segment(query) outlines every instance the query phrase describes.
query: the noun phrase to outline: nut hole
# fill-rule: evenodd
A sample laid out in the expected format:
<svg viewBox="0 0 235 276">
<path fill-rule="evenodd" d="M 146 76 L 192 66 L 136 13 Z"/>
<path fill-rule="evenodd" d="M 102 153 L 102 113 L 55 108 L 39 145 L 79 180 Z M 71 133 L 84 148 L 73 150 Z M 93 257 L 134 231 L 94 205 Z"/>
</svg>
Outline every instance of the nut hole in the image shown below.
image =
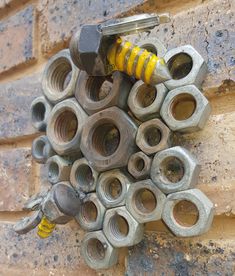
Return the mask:
<svg viewBox="0 0 235 276">
<path fill-rule="evenodd" d="M 108 80 L 106 78 L 102 77 L 89 77 L 86 86 L 86 90 L 90 99 L 93 101 L 97 102 L 102 100 L 108 96 L 110 93 L 111 95 L 112 85 L 113 87 L 112 79 Z"/>
<path fill-rule="evenodd" d="M 177 223 L 185 227 L 190 227 L 194 226 L 197 222 L 199 218 L 199 212 L 195 204 L 190 201 L 186 200 L 182 200 L 178 202 L 177 202 L 174 207 L 173 210 L 173 216 Z"/>
<path fill-rule="evenodd" d="M 150 43 L 147 43 L 141 46 L 141 48 L 143 48 L 152 53 L 156 55 L 158 55 L 158 53 L 157 49 L 154 45 Z"/>
<path fill-rule="evenodd" d="M 48 175 L 49 179 L 51 179 L 53 181 L 57 181 L 59 174 L 59 167 L 57 163 L 55 162 L 50 162 L 48 169 Z"/>
<path fill-rule="evenodd" d="M 180 181 L 183 177 L 185 172 L 183 163 L 179 158 L 175 157 L 167 157 L 167 158 L 163 160 L 163 161 L 160 165 L 160 171 L 162 175 L 161 176 L 163 182 L 166 183 L 170 182 L 171 183 L 176 183 Z"/>
<path fill-rule="evenodd" d="M 193 61 L 191 57 L 188 54 L 184 53 L 180 53 L 170 58 L 170 59 L 167 64 L 172 77 L 174 80 L 178 80 L 183 78 L 187 76 L 190 73 L 193 66 Z"/>
<path fill-rule="evenodd" d="M 109 228 L 112 234 L 117 240 L 121 240 L 127 236 L 129 232 L 129 225 L 127 220 L 122 216 L 117 214 L 112 217 L 109 222 Z"/>
<path fill-rule="evenodd" d="M 119 179 L 117 178 L 110 178 L 104 185 L 104 190 L 106 198 L 108 198 L 110 200 L 115 200 L 120 197 L 120 196 L 122 192 L 122 185 Z"/>
<path fill-rule="evenodd" d="M 45 143 L 43 140 L 37 140 L 35 146 L 35 150 L 34 148 L 36 156 L 41 157 L 45 156 L 44 155 L 44 151 Z"/>
<path fill-rule="evenodd" d="M 140 157 L 136 157 L 135 162 L 134 160 L 134 164 L 136 171 L 140 172 L 144 170 L 143 169 L 145 168 L 145 163 L 144 159 Z"/>
<path fill-rule="evenodd" d="M 93 173 L 91 169 L 88 165 L 84 164 L 83 164 L 79 166 L 78 166 L 75 173 L 75 177 L 78 184 L 82 186 L 90 186 L 94 184 L 94 180 Z"/>
<path fill-rule="evenodd" d="M 155 210 L 157 205 L 157 201 L 155 196 L 153 192 L 148 189 L 144 188 L 143 188 L 139 190 L 134 194 L 133 200 L 135 208 L 140 212 L 144 214 L 150 213 L 154 211 Z"/>
<path fill-rule="evenodd" d="M 88 201 L 84 203 L 81 207 L 81 215 L 83 220 L 89 223 L 94 222 L 97 220 L 98 215 L 98 211 L 96 206 L 92 201 Z"/>
<path fill-rule="evenodd" d="M 144 138 L 147 144 L 151 147 L 157 146 L 160 143 L 162 136 L 160 129 L 154 126 L 150 126 L 152 127 L 148 127 L 145 131 L 144 134 Z"/>
<path fill-rule="evenodd" d="M 99 240 L 95 238 L 93 238 L 88 241 L 86 251 L 87 249 L 87 254 L 92 260 L 97 261 L 103 260 L 105 258 L 105 254 L 106 250 L 102 242 Z"/>
<path fill-rule="evenodd" d="M 157 91 L 155 87 L 149 85 L 143 84 L 139 87 L 137 94 L 136 95 L 136 103 L 139 107 L 144 108 L 148 107 L 149 106 L 153 103 L 156 98 L 157 95 Z"/>
<path fill-rule="evenodd" d="M 32 121 L 35 122 L 42 122 L 44 120 L 46 111 L 45 105 L 41 102 L 39 102 L 34 105 L 33 104 L 32 111 Z"/>
</svg>

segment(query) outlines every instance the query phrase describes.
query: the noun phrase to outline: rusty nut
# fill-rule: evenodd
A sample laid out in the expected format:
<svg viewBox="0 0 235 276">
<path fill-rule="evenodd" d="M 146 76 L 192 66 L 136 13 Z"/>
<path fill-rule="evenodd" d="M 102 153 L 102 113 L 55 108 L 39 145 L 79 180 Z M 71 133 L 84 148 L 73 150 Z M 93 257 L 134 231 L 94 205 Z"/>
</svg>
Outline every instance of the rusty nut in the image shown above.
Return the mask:
<svg viewBox="0 0 235 276">
<path fill-rule="evenodd" d="M 167 51 L 166 47 L 165 47 L 161 41 L 154 37 L 155 38 L 142 38 L 138 41 L 137 45 L 141 48 L 143 48 L 152 53 L 153 53 L 159 57 L 164 57 Z"/>
<path fill-rule="evenodd" d="M 44 135 L 36 138 L 35 138 L 32 144 L 32 147 L 31 152 L 33 157 L 38 163 L 42 163 L 42 164 L 46 163 L 47 159 L 54 155 L 55 155 L 55 153 L 47 137 L 47 136 Z"/>
<path fill-rule="evenodd" d="M 100 172 L 114 168 L 123 167 L 127 164 L 129 156 L 135 151 L 135 139 L 137 128 L 135 124 L 126 113 L 117 107 L 111 107 L 94 114 L 88 118 L 82 132 L 81 147 L 82 152 L 91 165 L 96 170 Z"/>
</svg>

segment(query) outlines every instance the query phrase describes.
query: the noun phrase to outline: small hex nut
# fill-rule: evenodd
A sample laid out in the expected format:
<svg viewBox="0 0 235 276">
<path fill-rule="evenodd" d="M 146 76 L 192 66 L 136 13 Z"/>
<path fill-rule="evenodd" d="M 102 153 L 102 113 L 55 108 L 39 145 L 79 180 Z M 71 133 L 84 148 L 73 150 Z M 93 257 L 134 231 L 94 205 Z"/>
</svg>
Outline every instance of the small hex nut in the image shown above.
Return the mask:
<svg viewBox="0 0 235 276">
<path fill-rule="evenodd" d="M 190 132 L 202 130 L 205 125 L 209 117 L 211 110 L 210 104 L 206 98 L 196 86 L 192 85 L 188 85 L 186 86 L 177 88 L 171 91 L 166 97 L 163 103 L 160 113 L 162 118 L 171 130 L 181 132 Z"/>
<path fill-rule="evenodd" d="M 46 130 L 48 118 L 50 114 L 52 109 L 52 105 L 44 98 L 46 97 L 40 96 L 42 97 L 38 97 L 32 101 L 30 109 L 31 119 L 32 124 L 34 127 L 35 128 L 40 131 L 44 131 Z"/>
<path fill-rule="evenodd" d="M 97 195 L 100 200 L 106 208 L 111 208 L 119 206 L 125 205 L 126 198 L 126 194 L 132 181 L 129 176 L 125 173 L 117 169 L 107 171 L 101 174 L 98 180 L 97 185 Z"/>
<path fill-rule="evenodd" d="M 164 100 L 165 97 L 168 91 L 164 84 L 159 84 L 155 86 L 151 86 L 146 84 L 142 81 L 140 80 L 135 83 L 130 92 L 128 99 L 128 105 L 131 111 L 134 115 L 137 118 L 142 121 L 145 121 L 160 116 L 160 109 Z"/>
<path fill-rule="evenodd" d="M 146 223 L 152 221 L 161 220 L 162 212 L 166 197 L 154 184 L 150 179 L 146 179 L 148 180 L 143 180 L 132 184 L 129 189 L 126 198 L 126 208 L 135 219 L 140 223 Z"/>
<path fill-rule="evenodd" d="M 152 119 L 141 124 L 138 129 L 136 139 L 136 143 L 137 145 L 145 154 L 150 155 L 165 149 L 169 147 L 171 144 L 171 132 L 167 126 L 159 119 Z"/>
<path fill-rule="evenodd" d="M 166 87 L 170 90 L 183 86 L 192 84 L 200 88 L 203 81 L 207 72 L 207 65 L 205 61 L 201 55 L 190 45 L 185 45 L 169 50 L 164 57 L 165 61 L 167 64 L 170 72 L 172 76 L 172 79 L 165 82 Z"/>
<path fill-rule="evenodd" d="M 183 237 L 190 237 L 200 235 L 206 232 L 210 229 L 213 220 L 214 214 L 214 209 L 213 204 L 204 193 L 197 189 L 192 189 L 186 191 L 178 192 L 167 196 L 166 202 L 164 206 L 162 218 L 165 223 L 176 236 Z M 180 202 L 185 200 L 190 202 L 194 204 L 198 211 L 199 216 L 197 221 L 194 225 L 190 226 L 181 225 L 174 217 L 174 207 Z"/>
<path fill-rule="evenodd" d="M 54 104 L 73 96 L 74 94 L 76 82 L 79 74 L 79 69 L 74 65 L 70 56 L 70 53 L 68 49 L 66 49 L 59 52 L 51 58 L 49 60 L 47 64 L 43 73 L 42 82 L 42 86 L 44 94 L 49 101 Z"/>
<path fill-rule="evenodd" d="M 117 106 L 123 109 L 127 110 L 127 100 L 130 90 L 132 86 L 132 82 L 130 78 L 126 75 L 116 70 L 111 76 L 107 77 L 100 77 L 90 76 L 84 71 L 80 72 L 76 87 L 75 96 L 79 102 L 86 112 L 90 115 L 109 107 L 113 106 Z"/>
<path fill-rule="evenodd" d="M 82 204 L 78 213 L 75 218 L 77 222 L 78 222 L 82 229 L 89 231 L 94 231 L 102 229 L 104 217 L 106 209 L 105 208 L 98 198 L 96 194 L 97 193 L 89 193 L 83 200 Z"/>
<path fill-rule="evenodd" d="M 131 175 L 136 179 L 144 179 L 148 177 L 150 171 L 152 160 L 152 159 L 145 154 L 141 151 L 135 153 L 129 158 L 128 165 L 128 170 Z"/>
<path fill-rule="evenodd" d="M 103 231 L 105 235 L 109 241 L 113 246 L 118 248 L 121 247 L 131 246 L 136 244 L 140 242 L 143 238 L 144 229 L 144 225 L 137 222 L 131 214 L 127 210 L 125 206 L 119 207 L 107 210 L 105 215 L 103 227 Z M 122 226 L 125 226 L 125 230 L 121 229 Z"/>
<path fill-rule="evenodd" d="M 153 53 L 159 57 L 164 57 L 167 51 L 166 47 L 165 47 L 161 41 L 156 38 L 142 38 L 138 41 L 137 45 L 141 48 L 143 48 L 147 50 L 148 51 Z"/>
<path fill-rule="evenodd" d="M 81 159 L 76 160 L 73 164 L 70 175 L 70 181 L 72 185 L 78 192 L 82 191 L 86 193 L 95 191 L 98 177 L 99 174 L 93 169 L 85 158 L 81 158 Z"/>
<path fill-rule="evenodd" d="M 150 173 L 152 181 L 155 183 L 160 190 L 167 194 L 189 189 L 194 187 L 197 183 L 200 171 L 200 166 L 198 162 L 194 156 L 187 150 L 181 147 L 177 146 L 162 151 L 156 154 L 153 159 Z"/>
<path fill-rule="evenodd" d="M 102 231 L 97 231 L 93 232 L 87 232 L 81 244 L 81 253 L 87 265 L 93 269 L 97 270 L 98 269 L 106 269 L 116 264 L 118 260 L 118 249 L 114 248 L 109 242 L 105 236 Z"/>
<path fill-rule="evenodd" d="M 44 135 L 36 138 L 35 138 L 32 144 L 32 147 L 31 152 L 33 157 L 38 163 L 42 163 L 42 164 L 46 163 L 47 159 L 56 154 L 53 149 L 47 137 L 47 136 Z"/>
</svg>

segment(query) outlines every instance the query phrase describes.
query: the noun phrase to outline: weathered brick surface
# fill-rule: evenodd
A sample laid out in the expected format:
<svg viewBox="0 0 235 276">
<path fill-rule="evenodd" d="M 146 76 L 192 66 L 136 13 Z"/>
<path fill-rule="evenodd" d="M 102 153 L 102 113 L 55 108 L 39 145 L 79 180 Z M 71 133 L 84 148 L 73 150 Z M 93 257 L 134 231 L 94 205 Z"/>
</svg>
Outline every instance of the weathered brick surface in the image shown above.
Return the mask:
<svg viewBox="0 0 235 276">
<path fill-rule="evenodd" d="M 0 152 L 0 207 L 0 211 L 21 211 L 24 203 L 29 197 L 31 194 L 35 183 L 34 182 L 32 171 L 32 164 L 31 153 L 28 148 L 24 148 L 20 149 L 12 149 L 4 150 Z"/>
<path fill-rule="evenodd" d="M 34 25 L 34 11 L 33 6 L 30 6 L 25 9 L 10 17 L 0 22 L 0 61 L 1 59 L 0 68 L 0 73 L 6 71 L 11 68 L 21 64 L 31 61 L 35 58 L 35 51 L 33 43 Z"/>
<path fill-rule="evenodd" d="M 33 99 L 43 94 L 42 93 L 40 78 L 40 73 L 32 76 L 28 76 L 20 80 L 13 81 L 5 84 L 0 84 L 0 140 L 19 136 L 23 136 L 30 135 L 36 133 L 36 130 L 31 126 L 30 117 L 30 105 Z"/>
</svg>

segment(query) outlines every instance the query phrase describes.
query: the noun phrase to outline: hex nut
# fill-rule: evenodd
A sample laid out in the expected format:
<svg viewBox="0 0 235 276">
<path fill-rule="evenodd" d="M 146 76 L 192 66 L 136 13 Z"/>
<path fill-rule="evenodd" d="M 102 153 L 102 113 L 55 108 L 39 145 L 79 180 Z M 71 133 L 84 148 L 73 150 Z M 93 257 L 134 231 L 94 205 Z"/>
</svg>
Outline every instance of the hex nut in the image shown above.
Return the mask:
<svg viewBox="0 0 235 276">
<path fill-rule="evenodd" d="M 104 217 L 106 209 L 105 208 L 98 198 L 96 194 L 97 193 L 89 193 L 84 199 L 81 206 L 79 211 L 75 218 L 77 222 L 78 222 L 82 229 L 89 231 L 94 231 L 102 229 Z"/>
<path fill-rule="evenodd" d="M 209 117 L 211 110 L 210 104 L 206 98 L 196 86 L 192 85 L 188 85 L 186 86 L 177 88 L 171 91 L 166 97 L 163 103 L 160 113 L 162 118 L 166 123 L 171 130 L 181 132 L 190 132 L 202 130 L 205 125 Z"/>
<path fill-rule="evenodd" d="M 42 80 L 42 86 L 44 94 L 51 103 L 55 104 L 68 98 L 73 97 L 75 89 L 76 82 L 79 74 L 79 69 L 74 65 L 70 56 L 70 53 L 68 49 L 66 49 L 59 52 L 51 58 L 49 60 L 47 64 L 43 73 Z"/>
<path fill-rule="evenodd" d="M 91 115 L 87 120 L 82 132 L 81 147 L 82 152 L 91 165 L 98 172 L 120 167 L 123 167 L 127 164 L 129 156 L 135 151 L 135 139 L 137 128 L 135 124 L 127 114 L 119 108 L 114 106 Z"/>
<path fill-rule="evenodd" d="M 116 264 L 118 260 L 118 249 L 115 248 L 110 244 L 105 236 L 102 231 L 97 231 L 93 232 L 89 232 L 87 233 L 82 241 L 81 246 L 81 253 L 87 265 L 93 269 L 97 270 L 98 269 L 106 269 Z"/>
<path fill-rule="evenodd" d="M 140 151 L 136 153 L 135 153 L 129 158 L 128 165 L 128 170 L 129 172 L 134 178 L 139 179 L 143 179 L 149 176 L 152 161 L 153 160 L 141 151 Z"/>
<path fill-rule="evenodd" d="M 47 159 L 56 154 L 53 149 L 47 137 L 47 136 L 44 135 L 36 138 L 35 138 L 32 144 L 32 148 L 31 151 L 32 156 L 38 163 L 42 163 L 42 164 L 46 163 Z"/>
<path fill-rule="evenodd" d="M 192 84 L 200 88 L 203 81 L 207 72 L 207 65 L 205 61 L 201 55 L 190 45 L 185 45 L 169 50 L 164 57 L 165 61 L 167 64 L 170 72 L 172 76 L 172 79 L 165 82 L 166 87 L 170 90 L 183 86 Z"/>
<path fill-rule="evenodd" d="M 111 208 L 119 206 L 125 205 L 126 194 L 132 181 L 129 176 L 125 173 L 117 169 L 107 171 L 101 174 L 99 178 L 98 177 L 97 188 L 97 195 L 100 200 L 106 208 Z"/>
<path fill-rule="evenodd" d="M 50 114 L 52 109 L 52 105 L 44 98 L 46 97 L 40 96 L 42 97 L 38 97 L 32 101 L 30 108 L 31 120 L 33 127 L 40 131 L 45 131 L 46 129 L 48 118 Z"/>
<path fill-rule="evenodd" d="M 165 149 L 169 147 L 171 144 L 171 132 L 167 126 L 159 119 L 152 119 L 141 124 L 138 129 L 136 139 L 136 143 L 137 145 L 145 154 L 150 155 Z"/>
<path fill-rule="evenodd" d="M 135 219 L 140 223 L 144 223 L 161 219 L 163 207 L 166 199 L 166 197 L 154 184 L 150 179 L 146 179 L 148 180 L 143 180 L 132 184 L 129 189 L 126 198 L 127 198 L 126 203 L 126 208 Z"/>
<path fill-rule="evenodd" d="M 81 71 L 76 85 L 75 96 L 79 102 L 86 112 L 90 115 L 109 107 L 113 106 L 117 106 L 123 109 L 127 110 L 127 100 L 130 90 L 132 86 L 132 82 L 130 78 L 126 75 L 116 70 L 111 76 L 107 77 L 101 77 L 89 76 L 85 71 Z"/>
<path fill-rule="evenodd" d="M 83 127 L 86 121 L 87 115 L 79 104 L 75 98 L 71 98 L 59 103 L 55 105 L 51 113 L 48 121 L 47 134 L 49 140 L 53 148 L 59 155 L 63 155 L 72 154 L 72 155 L 80 153 L 80 146 L 81 134 Z"/>
<path fill-rule="evenodd" d="M 159 57 L 164 57 L 167 51 L 166 47 L 165 47 L 161 41 L 154 37 L 155 38 L 143 38 L 138 41 L 137 45 L 141 48 L 143 48 L 147 50 L 148 51 L 153 53 Z"/>
<path fill-rule="evenodd" d="M 190 237 L 200 235 L 208 231 L 211 226 L 213 220 L 214 214 L 214 209 L 213 204 L 204 193 L 197 189 L 193 189 L 185 191 L 179 192 L 167 196 L 166 202 L 163 210 L 163 214 L 162 219 L 170 229 L 176 236 L 183 237 Z M 176 204 L 184 200 L 188 201 L 192 203 L 196 206 L 199 215 L 197 221 L 194 225 L 190 226 L 186 226 L 181 224 L 175 219 L 174 214 L 174 208 Z"/>
<path fill-rule="evenodd" d="M 82 191 L 86 193 L 95 191 L 98 177 L 98 172 L 97 172 L 93 169 L 85 158 L 81 158 L 81 159 L 76 160 L 73 164 L 70 175 L 70 181 L 72 185 L 78 192 Z"/>
<path fill-rule="evenodd" d="M 131 246 L 137 244 L 142 240 L 144 231 L 144 225 L 137 222 L 131 214 L 127 210 L 125 206 L 119 207 L 107 210 L 105 216 L 103 226 L 103 231 L 105 235 L 109 241 L 113 246 L 118 248 L 121 247 Z"/>
<path fill-rule="evenodd" d="M 167 194 L 189 189 L 194 187 L 197 183 L 200 171 L 200 166 L 198 162 L 194 156 L 187 150 L 181 147 L 177 146 L 162 151 L 156 154 L 153 159 L 150 173 L 152 181 L 155 183 L 160 190 Z"/>
</svg>

